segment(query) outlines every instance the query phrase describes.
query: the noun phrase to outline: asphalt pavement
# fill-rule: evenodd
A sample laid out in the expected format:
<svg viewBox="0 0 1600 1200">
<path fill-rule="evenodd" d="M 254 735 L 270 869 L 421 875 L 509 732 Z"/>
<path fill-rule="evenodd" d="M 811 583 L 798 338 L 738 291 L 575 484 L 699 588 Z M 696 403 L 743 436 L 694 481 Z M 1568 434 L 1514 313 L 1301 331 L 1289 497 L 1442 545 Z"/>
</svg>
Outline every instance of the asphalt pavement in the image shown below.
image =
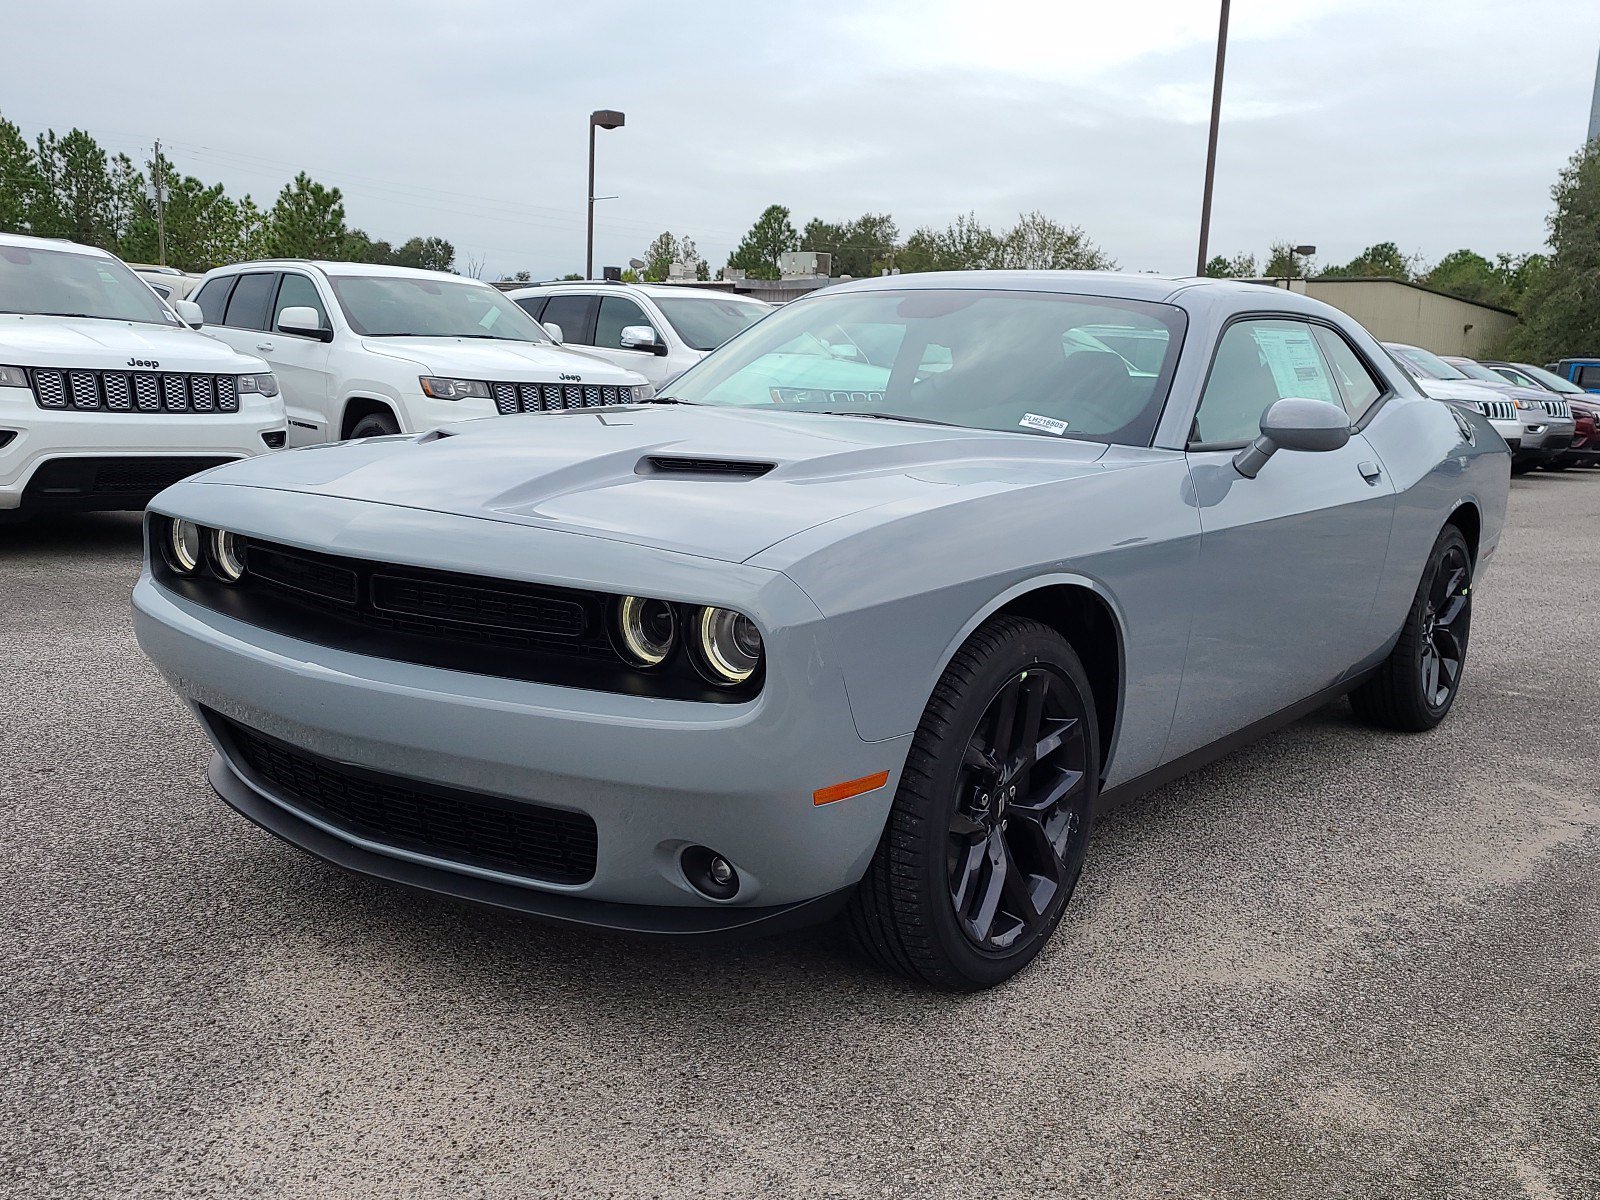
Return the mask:
<svg viewBox="0 0 1600 1200">
<path fill-rule="evenodd" d="M 1600 1197 L 1600 470 L 1516 478 L 1504 548 L 1478 589 L 1465 690 L 1446 725 L 1422 737 L 1372 733 L 1340 703 L 1112 814 L 1099 826 L 1081 892 L 1050 949 L 1012 985 L 972 998 L 931 995 L 862 965 L 826 929 L 719 951 L 560 931 L 346 875 L 271 839 L 221 805 L 204 784 L 205 741 L 132 640 L 127 602 L 139 555 L 136 518 L 92 515 L 0 529 L 0 1189 L 5 1197 L 774 1196 Z"/>
</svg>

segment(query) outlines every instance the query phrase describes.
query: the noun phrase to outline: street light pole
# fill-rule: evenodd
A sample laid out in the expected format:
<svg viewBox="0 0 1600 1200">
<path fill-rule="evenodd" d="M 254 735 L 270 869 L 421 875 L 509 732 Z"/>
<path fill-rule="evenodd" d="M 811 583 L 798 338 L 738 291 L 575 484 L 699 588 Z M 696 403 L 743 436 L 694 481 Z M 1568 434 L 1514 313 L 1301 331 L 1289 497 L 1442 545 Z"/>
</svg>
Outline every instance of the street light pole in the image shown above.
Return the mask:
<svg viewBox="0 0 1600 1200">
<path fill-rule="evenodd" d="M 1206 269 L 1216 153 L 1218 138 L 1230 0 L 1221 0 L 1219 33 L 1217 43 L 1214 81 L 1197 258 L 1196 275 L 1204 275 Z"/>
<path fill-rule="evenodd" d="M 595 194 L 595 153 L 597 128 L 614 129 L 625 125 L 625 113 L 613 110 L 596 110 L 590 114 L 588 134 L 588 172 L 586 254 L 585 280 L 593 278 L 594 207 L 597 198 Z"/>
</svg>

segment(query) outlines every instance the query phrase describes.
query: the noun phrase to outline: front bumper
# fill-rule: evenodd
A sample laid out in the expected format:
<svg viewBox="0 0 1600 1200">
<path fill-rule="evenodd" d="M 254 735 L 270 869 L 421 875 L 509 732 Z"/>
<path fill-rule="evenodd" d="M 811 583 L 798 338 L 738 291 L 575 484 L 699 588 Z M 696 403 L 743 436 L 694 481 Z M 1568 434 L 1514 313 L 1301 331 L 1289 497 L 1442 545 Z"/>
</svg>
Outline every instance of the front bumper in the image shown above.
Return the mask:
<svg viewBox="0 0 1600 1200">
<path fill-rule="evenodd" d="M 1520 437 L 1522 454 L 1532 456 L 1549 457 L 1567 448 L 1570 444 L 1574 435 L 1575 423 L 1569 418 L 1531 416 L 1523 420 Z"/>
<path fill-rule="evenodd" d="M 142 647 L 187 702 L 318 756 L 363 769 L 513 802 L 586 813 L 598 828 L 594 875 L 583 883 L 561 884 L 520 877 L 376 843 L 317 821 L 257 779 L 208 724 L 220 760 L 210 775 L 223 799 L 277 835 L 332 862 L 405 883 L 560 920 L 646 932 L 705 932 L 788 921 L 792 906 L 832 896 L 859 881 L 878 843 L 910 739 L 868 743 L 859 738 L 820 616 L 803 593 L 780 574 L 728 567 L 760 580 L 759 599 L 743 605 L 766 631 L 770 669 L 761 695 L 745 704 L 710 704 L 598 692 L 407 664 L 303 642 L 237 621 L 170 593 L 145 573 L 134 591 L 135 629 Z M 740 890 L 728 901 L 711 900 L 691 887 L 678 858 L 689 845 L 706 846 L 730 860 L 739 872 Z M 539 531 L 442 517 L 537 561 L 562 539 Z M 849 800 L 818 806 L 812 796 L 818 788 L 887 771 L 887 786 Z M 630 547 L 606 549 L 620 575 L 640 568 Z M 419 520 L 417 514 L 394 509 L 398 521 Z M 692 570 L 715 576 L 702 559 Z"/>
<path fill-rule="evenodd" d="M 0 511 L 23 508 L 29 484 L 45 465 L 68 459 L 113 459 L 134 462 L 156 459 L 231 460 L 265 453 L 271 448 L 265 435 L 276 435 L 280 444 L 287 425 L 281 400 L 252 396 L 244 398 L 237 413 L 116 413 L 42 409 L 34 402 L 30 391 L 0 388 L 0 431 L 15 434 L 0 446 Z M 129 507 L 126 495 L 110 499 L 103 507 Z M 99 506 L 88 496 L 69 507 L 92 508 Z"/>
</svg>

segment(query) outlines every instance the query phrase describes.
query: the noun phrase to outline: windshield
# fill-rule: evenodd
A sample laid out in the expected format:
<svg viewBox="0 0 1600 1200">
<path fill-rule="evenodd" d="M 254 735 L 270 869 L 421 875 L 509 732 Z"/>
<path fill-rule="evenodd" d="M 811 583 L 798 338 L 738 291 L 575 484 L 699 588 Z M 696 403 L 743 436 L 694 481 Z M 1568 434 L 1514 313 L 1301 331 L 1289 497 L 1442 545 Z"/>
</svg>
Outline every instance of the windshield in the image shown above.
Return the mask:
<svg viewBox="0 0 1600 1200">
<path fill-rule="evenodd" d="M 750 408 L 894 417 L 1006 432 L 1147 445 L 1156 425 L 1175 364 L 1185 320 L 1180 309 L 1163 304 L 1064 294 L 946 289 L 872 290 L 815 296 L 772 313 L 746 335 L 689 370 L 670 390 L 688 402 Z M 1137 359 L 1112 347 L 1118 343 L 1141 347 Z"/>
<path fill-rule="evenodd" d="M 377 337 L 422 336 L 487 338 L 539 343 L 552 341 L 524 311 L 495 288 L 479 283 L 422 277 L 330 275 L 330 281 L 347 320 L 358 334 Z"/>
<path fill-rule="evenodd" d="M 1561 394 L 1588 395 L 1585 390 L 1568 380 L 1545 369 L 1527 364 L 1514 364 L 1517 371 L 1528 376 L 1541 386 Z"/>
<path fill-rule="evenodd" d="M 1436 355 L 1416 347 L 1390 344 L 1385 346 L 1417 375 L 1436 380 L 1465 380 L 1467 376 Z"/>
<path fill-rule="evenodd" d="M 0 312 L 69 316 L 170 325 L 182 325 L 142 280 L 117 259 L 71 251 L 18 246 L 0 246 Z"/>
<path fill-rule="evenodd" d="M 716 348 L 772 311 L 772 306 L 758 301 L 736 300 L 712 296 L 656 298 L 656 304 L 685 343 L 697 350 L 708 351 Z"/>
<path fill-rule="evenodd" d="M 1504 386 L 1508 381 L 1500 374 L 1474 361 L 1462 359 L 1450 363 L 1469 378 L 1492 383 L 1498 386 Z"/>
</svg>

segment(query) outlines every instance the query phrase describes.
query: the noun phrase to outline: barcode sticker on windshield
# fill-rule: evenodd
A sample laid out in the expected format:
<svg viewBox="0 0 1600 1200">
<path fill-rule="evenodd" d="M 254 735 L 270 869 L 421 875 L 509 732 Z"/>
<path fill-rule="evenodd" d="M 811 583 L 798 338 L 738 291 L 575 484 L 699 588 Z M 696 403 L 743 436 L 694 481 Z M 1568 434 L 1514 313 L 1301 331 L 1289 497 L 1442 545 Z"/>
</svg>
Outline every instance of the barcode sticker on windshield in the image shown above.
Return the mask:
<svg viewBox="0 0 1600 1200">
<path fill-rule="evenodd" d="M 1068 422 L 1050 417 L 1026 413 L 1019 423 L 1021 427 L 1034 429 L 1060 436 L 1068 429 Z"/>
</svg>

